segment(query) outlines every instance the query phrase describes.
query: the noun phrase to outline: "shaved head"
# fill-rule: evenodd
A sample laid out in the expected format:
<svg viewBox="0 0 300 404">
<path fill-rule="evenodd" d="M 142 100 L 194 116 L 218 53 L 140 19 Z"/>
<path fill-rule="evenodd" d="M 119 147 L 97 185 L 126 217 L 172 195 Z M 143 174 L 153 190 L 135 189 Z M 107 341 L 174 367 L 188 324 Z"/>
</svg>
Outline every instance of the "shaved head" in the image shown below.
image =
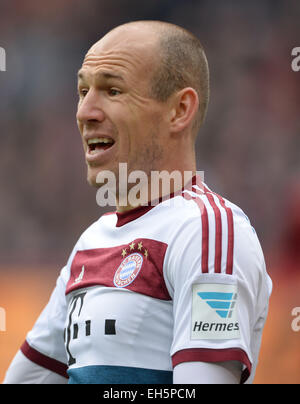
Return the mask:
<svg viewBox="0 0 300 404">
<path fill-rule="evenodd" d="M 82 138 L 88 169 L 88 181 L 96 186 L 97 175 L 104 170 L 110 170 L 118 175 L 118 164 L 125 161 L 128 165 L 128 172 L 142 169 L 149 176 L 152 171 L 166 170 L 170 172 L 175 170 L 196 172 L 195 140 L 205 116 L 209 95 L 209 76 L 206 58 L 202 47 L 198 39 L 188 31 L 175 25 L 158 21 L 137 21 L 121 25 L 108 32 L 88 50 L 78 75 L 78 95 L 77 122 Z"/>
<path fill-rule="evenodd" d="M 156 46 L 155 58 L 152 62 L 152 69 L 150 83 L 150 95 L 157 100 L 164 102 L 175 92 L 186 87 L 191 87 L 195 89 L 199 98 L 199 109 L 195 118 L 193 130 L 197 133 L 205 118 L 209 100 L 209 71 L 207 59 L 203 48 L 198 38 L 184 28 L 166 22 L 165 21 L 134 21 L 117 27 L 108 33 L 109 35 L 120 30 L 129 31 L 136 35 L 136 40 L 139 40 L 139 33 L 146 32 Z"/>
</svg>

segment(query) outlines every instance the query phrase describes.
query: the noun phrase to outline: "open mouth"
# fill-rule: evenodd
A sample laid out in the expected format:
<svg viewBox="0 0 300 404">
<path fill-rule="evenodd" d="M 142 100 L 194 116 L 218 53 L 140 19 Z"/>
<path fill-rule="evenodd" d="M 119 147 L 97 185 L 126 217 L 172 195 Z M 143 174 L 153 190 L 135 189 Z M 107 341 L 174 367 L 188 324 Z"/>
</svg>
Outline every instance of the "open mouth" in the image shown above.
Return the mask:
<svg viewBox="0 0 300 404">
<path fill-rule="evenodd" d="M 114 142 L 114 140 L 110 138 L 98 137 L 100 138 L 94 138 L 88 139 L 87 143 L 88 145 L 88 151 L 90 155 L 96 154 L 99 152 L 104 151 L 108 149 L 113 146 Z"/>
</svg>

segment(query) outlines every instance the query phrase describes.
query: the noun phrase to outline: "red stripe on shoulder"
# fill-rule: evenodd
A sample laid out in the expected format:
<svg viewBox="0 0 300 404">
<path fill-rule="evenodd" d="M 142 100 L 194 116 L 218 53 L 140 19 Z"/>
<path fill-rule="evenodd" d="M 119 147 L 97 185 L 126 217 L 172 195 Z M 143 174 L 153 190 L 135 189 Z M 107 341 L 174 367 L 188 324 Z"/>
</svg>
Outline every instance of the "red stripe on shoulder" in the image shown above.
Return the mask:
<svg viewBox="0 0 300 404">
<path fill-rule="evenodd" d="M 216 204 L 213 195 L 210 193 L 206 193 L 206 196 L 214 212 L 215 220 L 215 273 L 221 273 L 221 267 L 222 247 L 222 228 L 221 213 L 219 208 Z"/>
<path fill-rule="evenodd" d="M 20 348 L 21 352 L 30 360 L 38 365 L 43 367 L 56 373 L 66 378 L 68 378 L 67 372 L 68 366 L 65 364 L 61 362 L 47 356 L 39 352 L 30 346 L 26 340 L 25 340 L 21 347 Z"/>
<path fill-rule="evenodd" d="M 233 216 L 231 208 L 227 207 L 225 203 L 224 199 L 219 195 L 214 192 L 210 191 L 206 186 L 205 189 L 206 195 L 212 194 L 216 196 L 219 200 L 220 204 L 224 209 L 226 213 L 227 218 L 228 232 L 228 244 L 227 251 L 226 270 L 226 274 L 228 274 L 232 275 L 233 271 L 233 263 L 234 241 L 234 231 Z"/>
</svg>

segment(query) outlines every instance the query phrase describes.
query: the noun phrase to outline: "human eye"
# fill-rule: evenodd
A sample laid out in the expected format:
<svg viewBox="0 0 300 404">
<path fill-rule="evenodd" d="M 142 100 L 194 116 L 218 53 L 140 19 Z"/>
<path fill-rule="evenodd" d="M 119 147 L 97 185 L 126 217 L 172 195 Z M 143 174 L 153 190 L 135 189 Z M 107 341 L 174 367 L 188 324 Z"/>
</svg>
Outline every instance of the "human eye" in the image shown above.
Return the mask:
<svg viewBox="0 0 300 404">
<path fill-rule="evenodd" d="M 78 94 L 80 98 L 84 98 L 87 94 L 88 92 L 88 88 L 79 87 L 78 90 Z"/>
<path fill-rule="evenodd" d="M 117 96 L 121 94 L 121 91 L 119 89 L 112 87 L 108 89 L 108 94 L 113 97 Z"/>
</svg>

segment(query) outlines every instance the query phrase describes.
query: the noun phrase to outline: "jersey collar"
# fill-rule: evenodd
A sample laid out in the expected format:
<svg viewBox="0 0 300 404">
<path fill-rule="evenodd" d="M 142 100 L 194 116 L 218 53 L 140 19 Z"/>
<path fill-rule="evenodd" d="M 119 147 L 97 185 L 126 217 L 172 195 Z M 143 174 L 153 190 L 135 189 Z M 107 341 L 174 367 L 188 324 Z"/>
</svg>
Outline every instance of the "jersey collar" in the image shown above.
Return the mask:
<svg viewBox="0 0 300 404">
<path fill-rule="evenodd" d="M 142 216 L 148 212 L 156 206 L 167 199 L 175 198 L 174 197 L 182 194 L 183 190 L 192 190 L 192 186 L 197 185 L 201 185 L 202 183 L 201 179 L 199 175 L 194 175 L 187 185 L 180 190 L 176 192 L 171 194 L 168 198 L 161 198 L 156 201 L 151 201 L 146 205 L 137 207 L 127 211 L 123 212 L 115 212 L 117 216 L 117 220 L 116 227 L 121 227 L 126 224 L 135 220 Z"/>
</svg>

